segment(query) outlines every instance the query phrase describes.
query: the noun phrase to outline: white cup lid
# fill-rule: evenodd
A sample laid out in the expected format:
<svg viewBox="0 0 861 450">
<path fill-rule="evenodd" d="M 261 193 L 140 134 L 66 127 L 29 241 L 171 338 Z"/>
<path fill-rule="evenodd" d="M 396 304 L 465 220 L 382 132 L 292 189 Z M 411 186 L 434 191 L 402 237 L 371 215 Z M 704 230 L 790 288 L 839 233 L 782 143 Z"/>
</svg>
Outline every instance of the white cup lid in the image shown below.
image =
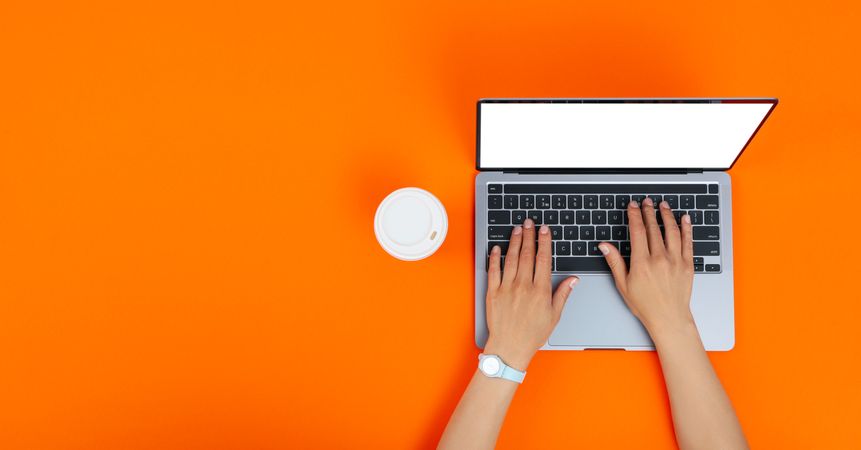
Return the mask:
<svg viewBox="0 0 861 450">
<path fill-rule="evenodd" d="M 383 200 L 376 211 L 374 226 L 376 237 L 383 249 L 396 258 L 409 261 L 420 260 L 433 254 L 441 245 L 446 237 L 448 221 L 445 209 L 440 201 L 430 193 L 422 189 L 411 187 L 395 190 Z"/>
</svg>

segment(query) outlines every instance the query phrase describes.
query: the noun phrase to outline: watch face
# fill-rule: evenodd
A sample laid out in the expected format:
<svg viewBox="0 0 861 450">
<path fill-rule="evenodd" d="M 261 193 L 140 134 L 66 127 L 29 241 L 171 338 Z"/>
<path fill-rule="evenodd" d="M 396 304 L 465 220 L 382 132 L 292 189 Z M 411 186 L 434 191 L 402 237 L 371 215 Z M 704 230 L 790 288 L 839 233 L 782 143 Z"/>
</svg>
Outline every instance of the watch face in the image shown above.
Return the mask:
<svg viewBox="0 0 861 450">
<path fill-rule="evenodd" d="M 481 366 L 483 373 L 490 375 L 494 375 L 498 373 L 500 369 L 500 365 L 499 361 L 495 358 L 485 358 L 482 362 Z"/>
</svg>

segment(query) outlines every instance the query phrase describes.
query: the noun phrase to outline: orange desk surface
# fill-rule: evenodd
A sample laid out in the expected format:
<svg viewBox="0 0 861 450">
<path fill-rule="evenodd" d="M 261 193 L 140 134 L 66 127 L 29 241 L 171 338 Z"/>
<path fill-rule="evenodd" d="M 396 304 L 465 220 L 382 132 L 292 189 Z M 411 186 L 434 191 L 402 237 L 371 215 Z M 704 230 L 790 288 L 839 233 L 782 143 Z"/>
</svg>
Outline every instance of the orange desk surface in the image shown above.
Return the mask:
<svg viewBox="0 0 861 450">
<path fill-rule="evenodd" d="M 861 75 L 858 62 L 861 4 L 854 2 L 476 2 L 438 2 L 56 2 L 5 2 L 0 8 L 0 441 L 8 449 L 136 449 L 431 448 L 436 441 L 477 363 L 473 337 L 473 207 L 475 100 L 482 97 L 777 96 L 780 105 L 733 170 L 737 346 L 734 351 L 710 355 L 754 448 L 861 448 L 861 305 L 859 265 Z M 559 352 L 538 354 L 512 405 L 499 441 L 499 448 L 669 448 L 675 443 L 658 361 L 653 353 Z M 444 246 L 429 259 L 408 264 L 384 254 L 371 231 L 375 206 L 389 191 L 415 185 L 436 193 L 448 209 L 450 228 Z"/>
</svg>

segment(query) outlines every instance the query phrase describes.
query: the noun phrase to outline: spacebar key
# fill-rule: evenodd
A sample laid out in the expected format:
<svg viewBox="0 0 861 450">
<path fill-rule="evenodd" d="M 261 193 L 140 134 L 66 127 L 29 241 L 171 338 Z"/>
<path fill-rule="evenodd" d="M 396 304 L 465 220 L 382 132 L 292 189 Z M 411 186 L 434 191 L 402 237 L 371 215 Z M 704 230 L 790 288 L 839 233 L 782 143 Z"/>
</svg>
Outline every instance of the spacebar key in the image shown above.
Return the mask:
<svg viewBox="0 0 861 450">
<path fill-rule="evenodd" d="M 609 272 L 609 267 L 603 257 L 556 257 L 556 272 Z"/>
</svg>

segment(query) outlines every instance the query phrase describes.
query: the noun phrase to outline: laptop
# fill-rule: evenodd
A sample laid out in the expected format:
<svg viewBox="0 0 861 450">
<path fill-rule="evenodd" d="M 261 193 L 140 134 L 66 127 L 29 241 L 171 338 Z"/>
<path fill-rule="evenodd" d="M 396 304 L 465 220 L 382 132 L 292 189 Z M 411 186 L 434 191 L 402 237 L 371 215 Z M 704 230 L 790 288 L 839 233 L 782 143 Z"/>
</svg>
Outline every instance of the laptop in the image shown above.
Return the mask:
<svg viewBox="0 0 861 450">
<path fill-rule="evenodd" d="M 654 350 L 653 343 L 643 326 L 628 309 L 614 285 L 613 278 L 596 244 L 607 240 L 619 248 L 623 256 L 630 256 L 626 209 L 628 202 L 649 196 L 657 203 L 666 199 L 678 220 L 686 212 L 692 217 L 695 272 L 691 302 L 692 312 L 706 351 L 732 350 L 735 341 L 734 320 L 732 213 L 731 177 L 725 172 L 733 166 L 778 103 L 776 98 L 640 98 L 636 99 L 481 99 L 477 107 L 475 206 L 475 344 L 483 349 L 488 336 L 485 313 L 488 254 L 493 245 L 501 245 L 504 256 L 512 229 L 529 217 L 539 224 L 549 224 L 553 237 L 553 287 L 572 273 L 582 279 L 567 302 L 559 322 L 542 350 L 576 350 L 599 349 Z"/>
</svg>

